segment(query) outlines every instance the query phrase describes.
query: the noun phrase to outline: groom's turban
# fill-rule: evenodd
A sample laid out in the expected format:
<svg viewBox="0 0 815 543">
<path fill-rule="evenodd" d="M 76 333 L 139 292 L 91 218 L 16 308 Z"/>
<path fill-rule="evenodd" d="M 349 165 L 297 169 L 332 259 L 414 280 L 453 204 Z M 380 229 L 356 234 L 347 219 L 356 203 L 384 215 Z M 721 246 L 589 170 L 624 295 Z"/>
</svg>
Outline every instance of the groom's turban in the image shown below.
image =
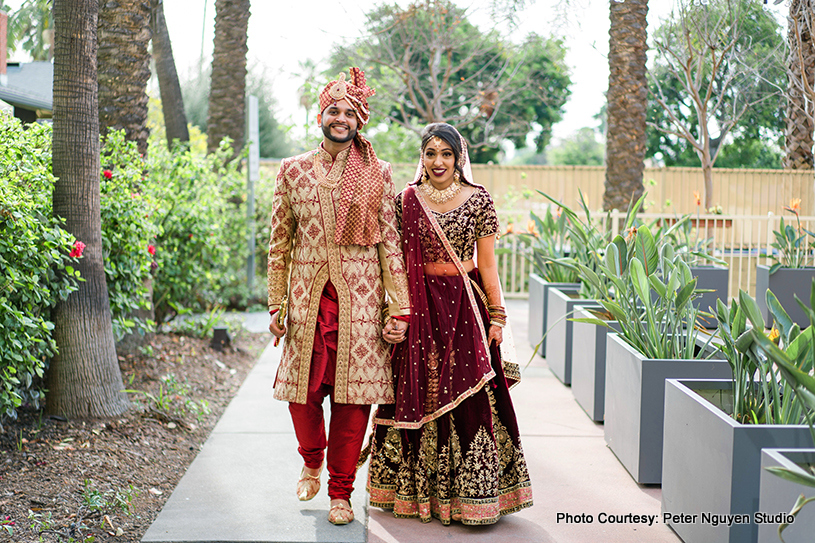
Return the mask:
<svg viewBox="0 0 815 543">
<path fill-rule="evenodd" d="M 319 98 L 320 112 L 324 111 L 327 107 L 343 99 L 349 102 L 357 111 L 357 116 L 361 125 L 367 124 L 369 119 L 369 112 L 367 99 L 375 94 L 375 90 L 367 86 L 364 72 L 359 68 L 353 66 L 350 70 L 350 80 L 346 80 L 346 74 L 342 71 L 336 80 L 329 82 L 320 94 Z"/>
</svg>

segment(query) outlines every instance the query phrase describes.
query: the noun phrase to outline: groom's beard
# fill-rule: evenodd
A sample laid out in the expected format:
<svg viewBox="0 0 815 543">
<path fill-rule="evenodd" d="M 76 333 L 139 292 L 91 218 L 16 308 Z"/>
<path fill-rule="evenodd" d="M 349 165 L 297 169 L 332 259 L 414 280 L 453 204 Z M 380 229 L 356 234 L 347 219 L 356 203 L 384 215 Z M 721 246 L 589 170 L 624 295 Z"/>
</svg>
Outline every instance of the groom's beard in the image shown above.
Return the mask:
<svg viewBox="0 0 815 543">
<path fill-rule="evenodd" d="M 331 134 L 331 126 L 324 123 L 322 125 L 322 130 L 324 135 L 327 139 L 336 143 L 345 143 L 352 140 L 357 134 L 357 130 L 349 130 L 347 135 L 343 138 L 339 138 Z"/>
</svg>

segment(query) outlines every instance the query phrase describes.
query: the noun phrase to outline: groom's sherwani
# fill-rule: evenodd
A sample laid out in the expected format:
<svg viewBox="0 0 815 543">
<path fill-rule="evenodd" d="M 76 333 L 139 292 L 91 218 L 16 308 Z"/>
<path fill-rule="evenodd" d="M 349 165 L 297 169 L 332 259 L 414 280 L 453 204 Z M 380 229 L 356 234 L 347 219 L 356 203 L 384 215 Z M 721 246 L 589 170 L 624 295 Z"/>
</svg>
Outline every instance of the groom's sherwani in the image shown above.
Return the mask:
<svg viewBox="0 0 815 543">
<path fill-rule="evenodd" d="M 349 149 L 340 152 L 335 160 L 320 145 L 318 149 L 283 161 L 277 178 L 273 203 L 268 270 L 269 310 L 278 309 L 284 296 L 288 294 L 288 329 L 275 385 L 275 399 L 306 404 L 309 375 L 317 315 L 324 287 L 329 280 L 336 289 L 339 301 L 339 323 L 334 398 L 337 403 L 364 404 L 392 403 L 394 399 L 389 345 L 382 339 L 382 307 L 387 300 L 390 316 L 409 315 L 410 304 L 399 236 L 395 226 L 394 187 L 390 164 L 379 160 L 384 180 L 384 191 L 378 219 L 382 242 L 374 246 L 335 244 L 336 216 Z"/>
</svg>

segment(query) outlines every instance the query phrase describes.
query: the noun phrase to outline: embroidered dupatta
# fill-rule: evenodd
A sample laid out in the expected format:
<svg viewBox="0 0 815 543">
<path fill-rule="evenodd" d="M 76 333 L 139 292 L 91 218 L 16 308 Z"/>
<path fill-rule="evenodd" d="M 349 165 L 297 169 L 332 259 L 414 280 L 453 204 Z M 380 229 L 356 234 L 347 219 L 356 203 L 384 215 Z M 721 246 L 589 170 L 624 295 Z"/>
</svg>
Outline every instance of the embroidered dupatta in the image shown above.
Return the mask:
<svg viewBox="0 0 815 543">
<path fill-rule="evenodd" d="M 412 313 L 407 340 L 396 345 L 392 359 L 396 400 L 394 420 L 375 420 L 377 424 L 393 425 L 399 428 L 415 429 L 453 409 L 465 399 L 475 393 L 496 375 L 490 364 L 490 350 L 481 313 L 468 275 L 444 233 L 418 191 L 411 186 L 404 191 L 402 203 L 403 247 L 411 299 Z M 453 275 L 434 275 L 425 271 L 425 254 L 447 254 L 445 261 L 454 263 L 458 273 Z"/>
</svg>

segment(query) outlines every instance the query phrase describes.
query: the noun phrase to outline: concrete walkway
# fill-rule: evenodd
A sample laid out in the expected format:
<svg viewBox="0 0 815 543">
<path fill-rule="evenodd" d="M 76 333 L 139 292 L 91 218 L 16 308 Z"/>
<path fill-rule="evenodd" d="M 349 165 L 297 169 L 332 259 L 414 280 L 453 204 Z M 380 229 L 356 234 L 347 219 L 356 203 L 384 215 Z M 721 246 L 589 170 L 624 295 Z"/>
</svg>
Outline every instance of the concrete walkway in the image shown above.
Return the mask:
<svg viewBox="0 0 815 543">
<path fill-rule="evenodd" d="M 352 502 L 357 519 L 348 526 L 335 527 L 326 521 L 329 501 L 325 489 L 311 502 L 298 502 L 294 489 L 302 465 L 286 404 L 272 400 L 271 389 L 281 348 L 269 345 L 142 541 L 146 543 L 173 542 L 322 542 L 419 543 L 443 541 L 476 543 L 487 542 L 675 542 L 681 541 L 660 519 L 660 488 L 637 485 L 603 442 L 603 426 L 592 422 L 575 401 L 569 388 L 561 384 L 538 356 L 523 370 L 523 381 L 512 392 L 522 437 L 522 441 L 533 484 L 535 505 L 487 527 L 442 526 L 437 520 L 425 525 L 417 519 L 395 519 L 390 512 L 367 508 L 367 496 L 364 490 L 365 467 L 359 472 Z M 533 355 L 525 334 L 528 311 L 526 300 L 508 300 L 508 309 L 522 366 Z M 600 522 L 601 515 L 657 515 L 654 525 Z M 264 330 L 269 322 L 267 314 L 257 314 L 245 321 L 248 328 Z M 558 520 L 558 513 L 571 515 L 572 521 Z"/>
</svg>

